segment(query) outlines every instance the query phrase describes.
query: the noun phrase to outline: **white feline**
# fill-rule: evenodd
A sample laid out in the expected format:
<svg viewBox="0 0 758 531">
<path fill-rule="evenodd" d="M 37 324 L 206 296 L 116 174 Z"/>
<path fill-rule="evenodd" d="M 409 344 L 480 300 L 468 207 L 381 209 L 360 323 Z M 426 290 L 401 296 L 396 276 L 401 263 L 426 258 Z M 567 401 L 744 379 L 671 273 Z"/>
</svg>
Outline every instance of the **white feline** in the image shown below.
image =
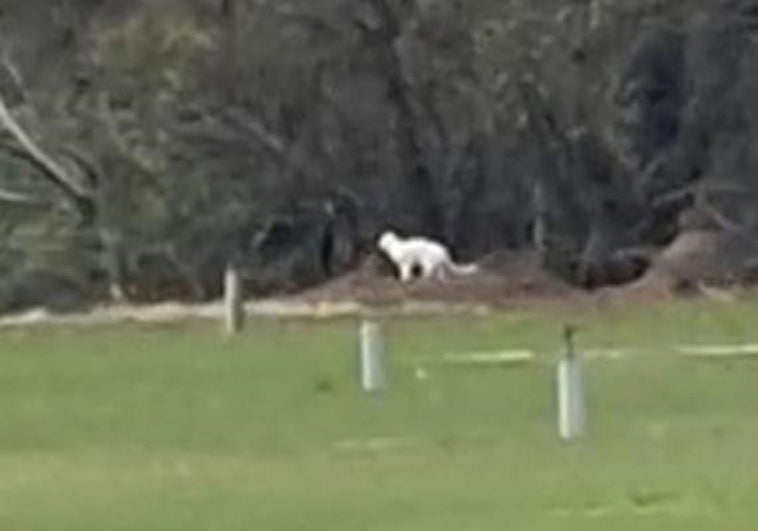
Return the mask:
<svg viewBox="0 0 758 531">
<path fill-rule="evenodd" d="M 458 275 L 470 275 L 480 270 L 476 264 L 456 264 L 452 259 L 449 251 L 443 244 L 424 237 L 418 237 L 402 238 L 392 231 L 384 231 L 378 240 L 378 248 L 386 254 L 397 267 L 401 281 L 406 282 L 411 280 L 416 269 L 420 270 L 420 276 L 426 279 L 433 278 L 443 281 L 449 274 Z"/>
</svg>

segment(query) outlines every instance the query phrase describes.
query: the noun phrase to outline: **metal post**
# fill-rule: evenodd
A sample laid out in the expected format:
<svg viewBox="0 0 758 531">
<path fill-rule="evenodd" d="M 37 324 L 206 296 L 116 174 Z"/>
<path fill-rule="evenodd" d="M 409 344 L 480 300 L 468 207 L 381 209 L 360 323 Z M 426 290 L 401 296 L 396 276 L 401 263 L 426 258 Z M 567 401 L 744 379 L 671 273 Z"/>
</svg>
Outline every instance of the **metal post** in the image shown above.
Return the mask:
<svg viewBox="0 0 758 531">
<path fill-rule="evenodd" d="M 359 335 L 360 335 L 359 355 L 360 371 L 360 381 L 362 389 L 368 393 L 373 393 L 383 391 L 386 386 L 386 377 L 384 363 L 384 347 L 381 327 L 379 323 L 373 320 L 365 319 L 361 322 Z"/>
</svg>

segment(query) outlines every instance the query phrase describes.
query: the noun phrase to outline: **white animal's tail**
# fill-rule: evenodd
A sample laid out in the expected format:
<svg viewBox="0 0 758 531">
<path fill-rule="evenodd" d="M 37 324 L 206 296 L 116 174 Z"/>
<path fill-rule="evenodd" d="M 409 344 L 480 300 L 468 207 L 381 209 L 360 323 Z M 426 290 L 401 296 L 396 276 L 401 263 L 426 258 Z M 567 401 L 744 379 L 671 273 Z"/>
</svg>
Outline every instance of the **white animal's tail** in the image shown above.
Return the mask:
<svg viewBox="0 0 758 531">
<path fill-rule="evenodd" d="M 472 275 L 480 271 L 480 267 L 475 263 L 461 264 L 457 264 L 451 261 L 448 266 L 450 270 L 454 275 L 461 276 L 467 276 Z"/>
</svg>

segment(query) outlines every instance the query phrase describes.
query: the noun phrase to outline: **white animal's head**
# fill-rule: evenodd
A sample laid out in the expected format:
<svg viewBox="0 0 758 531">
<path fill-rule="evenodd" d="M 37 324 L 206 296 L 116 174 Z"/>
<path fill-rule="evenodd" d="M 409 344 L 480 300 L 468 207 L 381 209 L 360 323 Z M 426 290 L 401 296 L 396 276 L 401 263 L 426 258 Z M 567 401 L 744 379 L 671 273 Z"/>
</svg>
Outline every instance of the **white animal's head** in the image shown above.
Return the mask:
<svg viewBox="0 0 758 531">
<path fill-rule="evenodd" d="M 386 251 L 395 245 L 399 240 L 399 239 L 396 233 L 392 231 L 384 231 L 380 236 L 377 242 L 379 249 Z"/>
</svg>

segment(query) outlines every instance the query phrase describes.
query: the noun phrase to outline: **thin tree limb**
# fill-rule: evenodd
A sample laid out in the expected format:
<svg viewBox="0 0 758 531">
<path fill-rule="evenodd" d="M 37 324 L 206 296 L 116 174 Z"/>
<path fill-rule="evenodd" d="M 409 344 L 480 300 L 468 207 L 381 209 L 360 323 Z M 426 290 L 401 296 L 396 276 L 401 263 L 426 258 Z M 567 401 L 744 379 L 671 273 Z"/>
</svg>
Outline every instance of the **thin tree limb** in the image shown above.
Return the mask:
<svg viewBox="0 0 758 531">
<path fill-rule="evenodd" d="M 0 203 L 23 206 L 36 207 L 42 207 L 49 206 L 49 202 L 41 198 L 30 196 L 22 193 L 0 188 Z"/>
<path fill-rule="evenodd" d="M 17 144 L 18 149 L 12 150 L 14 154 L 23 157 L 39 170 L 42 175 L 71 201 L 85 218 L 90 218 L 94 208 L 91 191 L 86 189 L 71 176 L 66 169 L 61 166 L 46 153 L 42 149 L 24 130 L 11 114 L 2 96 L 0 96 L 0 130 L 5 130 Z"/>
</svg>

